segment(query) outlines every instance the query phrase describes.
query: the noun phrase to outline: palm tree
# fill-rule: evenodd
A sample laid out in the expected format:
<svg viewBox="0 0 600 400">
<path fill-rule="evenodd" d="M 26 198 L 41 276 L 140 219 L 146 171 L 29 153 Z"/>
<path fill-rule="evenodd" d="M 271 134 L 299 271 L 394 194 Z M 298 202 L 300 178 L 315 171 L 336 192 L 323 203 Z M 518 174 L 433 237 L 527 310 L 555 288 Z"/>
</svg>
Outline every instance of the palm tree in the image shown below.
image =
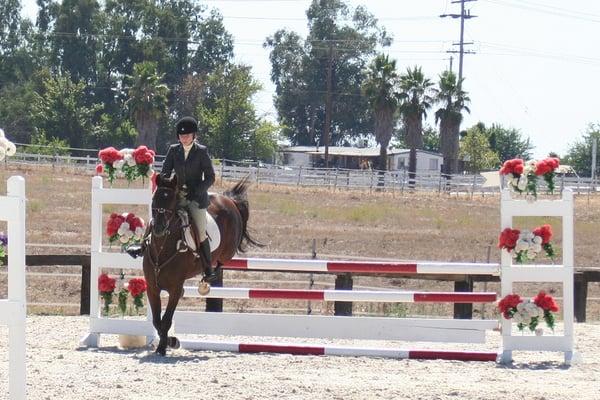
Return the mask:
<svg viewBox="0 0 600 400">
<path fill-rule="evenodd" d="M 131 116 L 134 118 L 135 125 L 138 132 L 137 145 L 145 145 L 152 149 L 156 149 L 156 139 L 158 131 L 160 119 L 166 115 L 168 101 L 167 97 L 169 90 L 166 84 L 162 83 L 165 74 L 158 74 L 156 62 L 142 62 L 134 65 L 133 76 L 127 76 L 132 85 L 126 88 L 128 97 L 126 104 Z"/>
<path fill-rule="evenodd" d="M 435 112 L 435 121 L 440 123 L 440 146 L 443 157 L 443 173 L 449 174 L 458 173 L 459 140 L 460 126 L 462 120 L 462 111 L 470 112 L 470 109 L 465 104 L 471 102 L 466 92 L 462 90 L 462 79 L 459 83 L 456 76 L 452 71 L 444 71 L 440 76 L 439 87 L 435 89 L 435 101 L 443 105 Z"/>
<path fill-rule="evenodd" d="M 363 90 L 374 116 L 374 131 L 377 143 L 380 145 L 380 154 L 377 169 L 382 170 L 387 170 L 387 148 L 391 139 L 393 131 L 397 118 L 397 112 L 400 99 L 396 90 L 399 77 L 396 70 L 396 61 L 389 59 L 387 55 L 380 54 L 372 62 L 366 74 L 366 79 L 363 86 Z"/>
<path fill-rule="evenodd" d="M 414 182 L 416 167 L 416 149 L 423 149 L 423 141 L 422 126 L 423 120 L 427 115 L 427 110 L 431 108 L 432 97 L 430 95 L 433 84 L 429 79 L 425 77 L 420 67 L 415 66 L 400 77 L 401 98 L 404 100 L 400 106 L 400 112 L 402 116 L 406 131 L 406 136 L 405 141 L 410 150 L 409 163 L 409 182 Z"/>
</svg>

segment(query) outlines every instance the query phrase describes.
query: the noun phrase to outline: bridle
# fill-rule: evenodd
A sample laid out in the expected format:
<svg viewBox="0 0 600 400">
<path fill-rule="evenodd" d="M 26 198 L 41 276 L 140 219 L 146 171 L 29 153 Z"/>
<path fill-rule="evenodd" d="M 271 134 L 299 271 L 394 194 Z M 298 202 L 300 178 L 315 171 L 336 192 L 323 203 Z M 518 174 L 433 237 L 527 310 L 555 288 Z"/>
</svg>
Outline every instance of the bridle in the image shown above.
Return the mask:
<svg viewBox="0 0 600 400">
<path fill-rule="evenodd" d="M 151 222 L 151 228 L 150 230 L 152 238 L 162 238 L 171 234 L 170 229 L 173 219 L 178 215 L 175 211 L 171 209 L 160 207 L 152 207 L 153 218 Z M 161 269 L 175 258 L 179 252 L 186 251 L 181 245 L 182 241 L 179 239 L 177 247 L 171 256 L 170 256 L 164 261 L 160 263 L 158 262 L 158 258 L 164 250 L 164 247 L 167 242 L 166 237 L 162 242 L 156 252 L 156 261 L 152 254 L 153 242 L 147 235 L 143 240 L 147 250 L 148 259 L 152 265 L 158 282 L 158 275 Z M 162 215 L 167 221 L 167 228 L 161 235 L 157 235 L 154 231 L 155 226 L 154 221 L 155 215 Z M 167 187 L 161 187 L 161 189 L 171 191 L 175 196 L 176 194 L 175 189 Z"/>
</svg>

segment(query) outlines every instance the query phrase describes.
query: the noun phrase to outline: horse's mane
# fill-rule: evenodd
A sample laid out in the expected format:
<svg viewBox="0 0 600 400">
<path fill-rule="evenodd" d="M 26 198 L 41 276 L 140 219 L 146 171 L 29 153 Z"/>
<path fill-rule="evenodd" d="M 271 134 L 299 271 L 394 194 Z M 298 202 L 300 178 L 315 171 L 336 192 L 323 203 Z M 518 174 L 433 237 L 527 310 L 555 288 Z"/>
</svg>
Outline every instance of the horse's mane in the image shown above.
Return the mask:
<svg viewBox="0 0 600 400">
<path fill-rule="evenodd" d="M 223 194 L 234 201 L 242 217 L 242 239 L 237 249 L 241 252 L 245 252 L 247 244 L 259 247 L 264 247 L 264 245 L 253 238 L 248 231 L 248 227 L 247 225 L 249 217 L 249 204 L 247 196 L 247 189 L 250 184 L 248 177 L 247 176 L 235 184 L 231 189 L 224 192 Z"/>
</svg>

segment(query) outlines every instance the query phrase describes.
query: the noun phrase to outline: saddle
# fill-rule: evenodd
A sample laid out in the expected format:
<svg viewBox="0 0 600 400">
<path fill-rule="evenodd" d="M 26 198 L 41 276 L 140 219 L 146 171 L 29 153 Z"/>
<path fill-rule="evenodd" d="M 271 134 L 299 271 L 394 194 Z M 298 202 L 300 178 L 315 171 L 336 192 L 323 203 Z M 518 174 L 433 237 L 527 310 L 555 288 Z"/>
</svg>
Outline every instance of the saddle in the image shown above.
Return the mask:
<svg viewBox="0 0 600 400">
<path fill-rule="evenodd" d="M 188 248 L 194 253 L 196 257 L 199 257 L 199 251 L 201 243 L 199 241 L 200 236 L 195 225 L 190 221 L 190 217 L 186 209 L 179 209 L 177 211 L 182 223 L 183 235 L 184 248 Z M 207 210 L 207 229 L 206 234 L 210 244 L 211 251 L 214 251 L 219 246 L 221 238 L 220 232 L 215 220 Z"/>
<path fill-rule="evenodd" d="M 196 226 L 190 220 L 189 213 L 184 209 L 182 208 L 177 211 L 182 223 L 182 227 L 183 233 L 182 235 L 185 246 L 183 247 L 191 250 L 197 258 L 200 256 L 198 252 L 201 244 L 199 240 L 200 236 Z"/>
</svg>

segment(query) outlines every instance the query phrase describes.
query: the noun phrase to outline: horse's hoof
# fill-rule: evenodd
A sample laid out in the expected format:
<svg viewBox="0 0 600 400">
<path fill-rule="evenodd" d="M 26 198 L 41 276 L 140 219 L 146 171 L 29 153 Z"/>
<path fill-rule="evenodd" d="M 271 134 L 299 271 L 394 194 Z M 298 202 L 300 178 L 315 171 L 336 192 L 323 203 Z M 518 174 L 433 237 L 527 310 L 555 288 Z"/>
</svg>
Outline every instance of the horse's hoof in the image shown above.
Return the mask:
<svg viewBox="0 0 600 400">
<path fill-rule="evenodd" d="M 171 348 L 175 349 L 179 349 L 181 346 L 179 339 L 176 337 L 168 337 L 168 346 Z"/>
<path fill-rule="evenodd" d="M 198 287 L 198 291 L 201 296 L 203 296 L 207 295 L 210 291 L 210 286 L 207 282 L 201 281 L 203 282 L 200 282 Z"/>
<path fill-rule="evenodd" d="M 166 355 L 166 347 L 165 349 L 157 348 L 155 352 L 157 355 L 164 356 Z"/>
</svg>

